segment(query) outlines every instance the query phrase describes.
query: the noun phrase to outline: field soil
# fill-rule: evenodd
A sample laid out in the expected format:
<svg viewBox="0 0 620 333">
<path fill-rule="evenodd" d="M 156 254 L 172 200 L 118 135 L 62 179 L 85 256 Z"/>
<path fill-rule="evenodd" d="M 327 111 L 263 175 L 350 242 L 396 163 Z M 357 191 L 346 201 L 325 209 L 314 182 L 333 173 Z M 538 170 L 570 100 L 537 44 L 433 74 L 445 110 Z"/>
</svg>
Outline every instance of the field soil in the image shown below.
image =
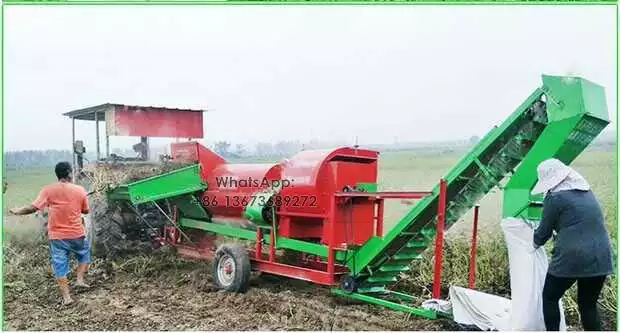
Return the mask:
<svg viewBox="0 0 620 333">
<path fill-rule="evenodd" d="M 11 265 L 4 273 L 4 330 L 61 330 L 65 331 L 84 330 L 146 331 L 153 330 L 275 330 L 398 331 L 402 330 L 443 331 L 470 330 L 446 319 L 429 320 L 376 306 L 337 298 L 330 295 L 328 288 L 300 281 L 264 274 L 253 274 L 249 291 L 243 295 L 214 290 L 211 279 L 211 266 L 208 262 L 182 259 L 171 250 L 165 249 L 149 254 L 143 254 L 113 261 L 95 260 L 87 276 L 90 289 L 72 289 L 75 304 L 62 307 L 55 279 L 48 273 L 47 247 L 41 243 L 28 248 L 5 247 L 5 266 L 9 261 Z M 604 331 L 615 331 L 616 323 L 615 313 L 602 311 Z M 569 331 L 580 330 L 578 318 L 568 315 Z M 415 287 L 404 280 L 401 287 L 405 290 Z M 70 281 L 74 282 L 74 275 L 69 275 Z"/>
<path fill-rule="evenodd" d="M 330 296 L 329 289 L 308 283 L 263 274 L 252 278 L 250 290 L 245 294 L 235 294 L 213 290 L 210 274 L 211 267 L 208 263 L 181 259 L 168 251 L 111 262 L 96 261 L 87 277 L 92 287 L 87 290 L 72 289 L 76 302 L 68 307 L 62 306 L 59 301 L 59 293 L 54 280 L 46 271 L 47 258 L 44 246 L 40 245 L 30 253 L 8 253 L 14 261 L 18 255 L 21 272 L 13 269 L 5 274 L 4 330 L 428 330 L 432 331 L 461 329 L 449 320 L 428 320 L 366 304 L 356 304 Z"/>
</svg>

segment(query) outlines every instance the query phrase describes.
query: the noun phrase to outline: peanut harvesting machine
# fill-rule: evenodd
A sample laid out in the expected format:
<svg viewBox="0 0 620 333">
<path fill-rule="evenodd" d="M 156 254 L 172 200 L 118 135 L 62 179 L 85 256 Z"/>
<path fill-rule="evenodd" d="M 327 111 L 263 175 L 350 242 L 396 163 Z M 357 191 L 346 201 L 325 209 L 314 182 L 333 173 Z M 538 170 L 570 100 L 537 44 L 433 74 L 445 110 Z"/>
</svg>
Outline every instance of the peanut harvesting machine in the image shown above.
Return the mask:
<svg viewBox="0 0 620 333">
<path fill-rule="evenodd" d="M 303 151 L 281 163 L 261 164 L 232 164 L 195 141 L 179 142 L 171 144 L 172 160 L 194 163 L 167 173 L 117 187 L 108 192 L 109 200 L 126 202 L 136 207 L 150 204 L 157 208 L 165 220 L 154 236 L 156 241 L 174 246 L 181 255 L 212 260 L 214 285 L 218 288 L 233 292 L 247 291 L 251 269 L 331 287 L 334 294 L 429 318 L 436 318 L 440 313 L 422 308 L 412 296 L 393 290 L 392 285 L 414 266 L 428 247 L 435 249 L 435 264 L 433 298 L 440 298 L 441 264 L 444 232 L 495 187 L 503 190 L 503 216 L 540 220 L 542 197 L 529 195 L 537 179 L 536 168 L 541 161 L 554 156 L 569 165 L 609 123 L 604 89 L 584 79 L 575 77 L 542 76 L 543 85 L 535 90 L 501 125 L 495 127 L 470 150 L 430 191 L 410 192 L 380 192 L 377 184 L 379 152 L 347 147 L 331 150 Z M 384 200 L 403 198 L 418 201 L 390 230 L 384 230 Z M 239 240 L 214 248 L 216 235 Z"/>
</svg>

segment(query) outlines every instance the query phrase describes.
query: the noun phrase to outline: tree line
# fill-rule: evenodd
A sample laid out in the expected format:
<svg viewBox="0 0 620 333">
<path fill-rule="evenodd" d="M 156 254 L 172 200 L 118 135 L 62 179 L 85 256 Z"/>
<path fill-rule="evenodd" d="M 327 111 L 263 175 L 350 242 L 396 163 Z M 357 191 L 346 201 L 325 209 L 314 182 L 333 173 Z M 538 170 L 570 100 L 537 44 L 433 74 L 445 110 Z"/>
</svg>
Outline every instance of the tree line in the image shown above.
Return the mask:
<svg viewBox="0 0 620 333">
<path fill-rule="evenodd" d="M 254 145 L 234 144 L 227 141 L 217 141 L 207 146 L 224 158 L 246 158 L 251 157 L 270 158 L 289 157 L 304 149 L 316 149 L 328 147 L 329 143 L 314 141 L 302 143 L 299 141 L 281 141 L 274 143 L 261 142 Z M 73 157 L 70 150 L 25 150 L 23 151 L 10 151 L 4 153 L 4 168 L 7 170 L 13 170 L 39 168 L 50 167 L 61 161 L 66 161 L 71 162 Z M 166 147 L 150 147 L 151 158 L 156 161 L 160 155 L 165 155 L 170 154 L 170 149 L 167 145 Z M 130 149 L 120 149 L 112 149 L 112 153 L 126 157 L 133 156 L 136 154 Z M 96 160 L 95 154 L 86 152 L 85 157 L 85 163 Z"/>
<path fill-rule="evenodd" d="M 24 151 L 12 151 L 4 153 L 4 167 L 8 170 L 13 170 L 48 167 L 52 166 L 61 161 L 66 161 L 70 162 L 72 159 L 71 151 L 67 150 L 28 150 Z"/>
<path fill-rule="evenodd" d="M 262 158 L 273 159 L 289 157 L 303 150 L 328 148 L 348 145 L 347 143 L 312 140 L 307 142 L 296 141 L 260 142 L 253 145 L 247 145 L 225 141 L 216 141 L 206 146 L 223 157 L 233 159 Z M 25 151 L 12 151 L 4 153 L 4 167 L 8 170 L 47 167 L 53 166 L 60 161 L 71 161 L 72 157 L 71 150 L 27 150 Z M 412 150 L 436 154 L 450 153 L 469 148 L 479 142 L 480 138 L 475 135 L 466 140 L 456 142 L 415 144 L 407 142 L 365 146 L 364 147 L 381 151 L 400 150 Z M 615 150 L 615 135 L 608 138 L 598 138 L 587 149 L 596 150 L 610 151 Z M 151 158 L 156 161 L 160 155 L 166 155 L 170 153 L 169 146 L 151 147 Z M 116 148 L 111 151 L 118 155 L 127 157 L 136 155 L 131 149 L 120 149 Z M 86 152 L 86 162 L 95 160 L 95 154 Z"/>
</svg>

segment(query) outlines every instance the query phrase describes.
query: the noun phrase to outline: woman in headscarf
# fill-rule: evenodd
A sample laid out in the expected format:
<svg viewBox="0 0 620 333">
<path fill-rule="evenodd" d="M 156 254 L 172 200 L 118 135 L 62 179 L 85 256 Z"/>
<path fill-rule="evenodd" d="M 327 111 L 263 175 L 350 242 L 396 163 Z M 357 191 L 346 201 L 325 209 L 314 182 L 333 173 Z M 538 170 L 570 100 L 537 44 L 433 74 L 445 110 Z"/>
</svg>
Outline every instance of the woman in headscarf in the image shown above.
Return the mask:
<svg viewBox="0 0 620 333">
<path fill-rule="evenodd" d="M 588 183 L 580 174 L 557 159 L 550 159 L 542 162 L 537 168 L 538 180 L 531 194 L 546 194 L 543 204 L 543 210 L 541 222 L 535 231 L 533 240 L 535 249 L 542 246 L 554 235 L 554 246 L 543 290 L 543 308 L 545 324 L 548 331 L 558 331 L 560 322 L 559 301 L 567 290 L 576 282 L 578 290 L 578 305 L 583 328 L 587 331 L 602 331 L 597 304 L 600 293 L 607 277 L 613 273 L 612 249 L 601 208 Z"/>
</svg>

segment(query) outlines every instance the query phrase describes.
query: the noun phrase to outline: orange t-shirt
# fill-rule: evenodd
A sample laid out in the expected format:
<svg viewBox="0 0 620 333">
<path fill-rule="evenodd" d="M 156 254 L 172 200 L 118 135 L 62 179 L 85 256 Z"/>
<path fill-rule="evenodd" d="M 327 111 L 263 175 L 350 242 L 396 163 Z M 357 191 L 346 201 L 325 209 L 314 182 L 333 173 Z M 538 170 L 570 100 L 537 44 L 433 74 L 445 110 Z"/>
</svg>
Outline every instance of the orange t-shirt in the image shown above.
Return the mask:
<svg viewBox="0 0 620 333">
<path fill-rule="evenodd" d="M 32 205 L 39 210 L 48 207 L 48 235 L 49 239 L 74 239 L 82 237 L 86 234 L 81 215 L 83 211 L 89 210 L 87 193 L 83 187 L 71 183 L 59 182 L 49 185 L 43 188 Z"/>
</svg>

